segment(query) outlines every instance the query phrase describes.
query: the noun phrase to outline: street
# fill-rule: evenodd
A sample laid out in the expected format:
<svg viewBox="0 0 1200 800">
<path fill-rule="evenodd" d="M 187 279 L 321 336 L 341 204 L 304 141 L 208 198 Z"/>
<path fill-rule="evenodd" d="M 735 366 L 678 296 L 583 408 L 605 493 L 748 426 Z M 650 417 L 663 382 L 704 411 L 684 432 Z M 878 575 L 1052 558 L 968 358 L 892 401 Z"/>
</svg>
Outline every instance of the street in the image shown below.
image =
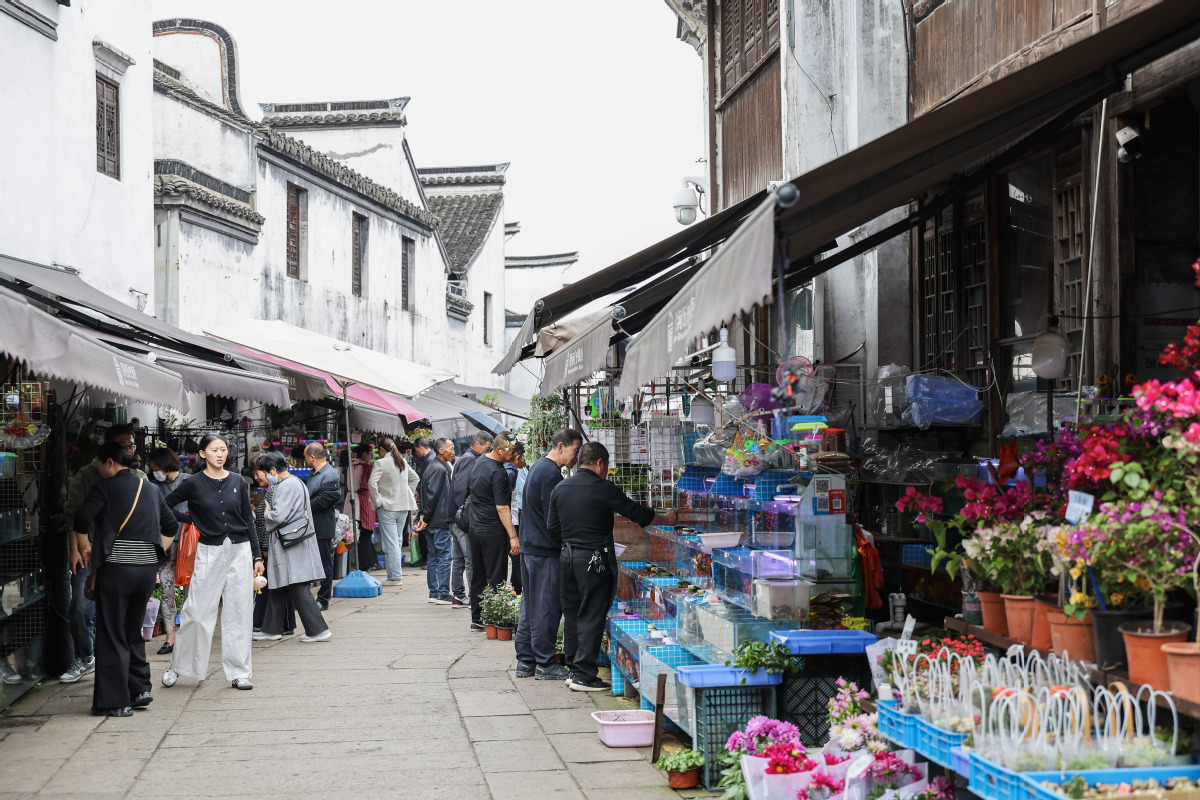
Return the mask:
<svg viewBox="0 0 1200 800">
<path fill-rule="evenodd" d="M 386 586 L 378 599 L 335 599 L 327 616 L 335 637 L 330 643 L 302 644 L 295 636 L 254 645 L 254 691 L 235 692 L 221 675 L 218 630 L 208 679 L 199 685 L 185 678 L 169 690 L 158 683 L 169 657 L 152 655 L 163 639 L 150 642 L 156 701 L 131 719 L 90 717 L 92 675 L 71 686 L 50 679 L 0 718 L 0 799 L 40 797 L 245 797 L 330 798 L 371 796 L 406 798 L 574 798 L 628 800 L 704 795 L 701 789 L 677 795 L 648 761 L 648 749 L 608 749 L 598 741 L 590 711 L 630 706 L 631 702 L 605 693 L 571 693 L 561 683 L 512 678 L 515 661 L 511 642 L 490 641 L 468 630 L 468 612 L 428 604 L 421 570 L 408 570 L 404 588 Z"/>
</svg>

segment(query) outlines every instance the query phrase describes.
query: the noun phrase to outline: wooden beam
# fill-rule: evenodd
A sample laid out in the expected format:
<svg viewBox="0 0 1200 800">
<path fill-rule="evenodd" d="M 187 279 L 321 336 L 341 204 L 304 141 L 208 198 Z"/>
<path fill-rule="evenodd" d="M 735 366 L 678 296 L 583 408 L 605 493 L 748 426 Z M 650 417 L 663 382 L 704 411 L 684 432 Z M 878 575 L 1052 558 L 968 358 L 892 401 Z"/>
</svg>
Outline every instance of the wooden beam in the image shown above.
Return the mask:
<svg viewBox="0 0 1200 800">
<path fill-rule="evenodd" d="M 657 677 L 657 682 L 655 694 L 655 722 L 653 744 L 651 758 L 651 763 L 657 762 L 661 754 L 663 733 L 663 725 L 666 683 L 666 673 L 660 673 Z"/>
</svg>

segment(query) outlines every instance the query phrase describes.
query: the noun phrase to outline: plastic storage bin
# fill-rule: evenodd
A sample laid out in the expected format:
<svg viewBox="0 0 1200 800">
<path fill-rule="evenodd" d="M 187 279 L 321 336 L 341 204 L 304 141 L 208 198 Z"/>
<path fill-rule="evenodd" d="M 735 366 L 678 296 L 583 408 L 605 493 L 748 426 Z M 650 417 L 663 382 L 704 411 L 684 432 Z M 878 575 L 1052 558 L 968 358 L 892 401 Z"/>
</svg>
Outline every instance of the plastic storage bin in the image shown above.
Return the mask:
<svg viewBox="0 0 1200 800">
<path fill-rule="evenodd" d="M 1200 766 L 1166 766 L 1162 767 L 1053 772 L 1025 773 L 1019 776 L 1026 784 L 1026 797 L 1035 800 L 1065 800 L 1066 796 L 1042 785 L 1045 780 L 1060 784 L 1071 780 L 1076 776 L 1081 776 L 1086 780 L 1089 787 L 1099 783 L 1110 783 L 1117 784 L 1134 780 L 1146 780 L 1153 779 L 1161 783 L 1173 778 L 1184 778 L 1194 781 L 1200 780 Z M 1169 798 L 1174 792 L 1167 792 L 1163 795 Z"/>
<path fill-rule="evenodd" d="M 785 674 L 780 689 L 780 712 L 783 719 L 797 726 L 803 742 L 809 746 L 824 745 L 828 740 L 829 727 L 826 702 L 837 693 L 839 677 L 854 682 L 861 688 L 871 692 L 872 680 L 865 647 L 877 640 L 877 636 L 865 632 L 844 630 L 837 631 L 797 630 L 771 633 L 771 639 L 782 643 L 791 652 L 799 667 L 799 672 Z"/>
<path fill-rule="evenodd" d="M 751 526 L 750 537 L 752 546 L 768 549 L 788 549 L 794 547 L 796 531 L 796 511 L 799 504 L 798 498 L 785 500 L 777 499 L 763 502 L 757 525 Z"/>
<path fill-rule="evenodd" d="M 755 578 L 785 579 L 797 577 L 796 563 L 791 552 L 775 550 L 758 550 L 742 547 L 715 550 L 713 556 L 713 582 L 715 589 L 727 599 L 749 609 L 753 582 Z"/>
<path fill-rule="evenodd" d="M 1028 785 L 1021 775 L 982 757 L 975 749 L 969 753 L 969 790 L 985 800 L 1026 800 Z"/>
<path fill-rule="evenodd" d="M 777 622 L 785 622 L 797 623 L 798 628 L 808 622 L 810 614 L 810 592 L 813 584 L 803 579 L 794 578 L 785 580 L 758 579 L 754 580 L 750 611 L 757 616 Z"/>
<path fill-rule="evenodd" d="M 663 645 L 643 648 L 641 655 L 641 678 L 640 687 L 642 708 L 653 710 L 656 697 L 658 675 L 663 674 L 667 676 L 664 697 L 664 714 L 686 732 L 691 733 L 689 709 L 683 709 L 682 715 L 677 700 L 676 671 L 679 666 L 697 665 L 703 662 L 680 645 Z"/>
<path fill-rule="evenodd" d="M 749 685 L 694 687 L 688 690 L 689 702 L 679 704 L 685 708 L 689 708 L 692 720 L 693 747 L 704 753 L 705 764 L 701 769 L 701 780 L 706 789 L 716 789 L 723 766 L 717 762 L 716 755 L 723 749 L 731 734 L 745 725 L 747 720 L 758 715 L 776 717 L 776 686 L 770 685 L 753 686 Z"/>
<path fill-rule="evenodd" d="M 597 726 L 597 732 L 601 741 L 608 747 L 647 747 L 653 744 L 655 723 L 653 711 L 639 710 L 593 711 L 591 715 Z"/>
<path fill-rule="evenodd" d="M 844 580 L 853 577 L 855 561 L 855 551 L 852 527 L 846 523 L 842 515 L 805 516 L 797 519 L 796 552 L 797 566 L 800 576 L 816 581 Z"/>
<path fill-rule="evenodd" d="M 698 537 L 685 535 L 677 537 L 676 548 L 675 575 L 703 588 L 712 588 L 712 559 L 711 550 L 706 551 Z"/>
</svg>

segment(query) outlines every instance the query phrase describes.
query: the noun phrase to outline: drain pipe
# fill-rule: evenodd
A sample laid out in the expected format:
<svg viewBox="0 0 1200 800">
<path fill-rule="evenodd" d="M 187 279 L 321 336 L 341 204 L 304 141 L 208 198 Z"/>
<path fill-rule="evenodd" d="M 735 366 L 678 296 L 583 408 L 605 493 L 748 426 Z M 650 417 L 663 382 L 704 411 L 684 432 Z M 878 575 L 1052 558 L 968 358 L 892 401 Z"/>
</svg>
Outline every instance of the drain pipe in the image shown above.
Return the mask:
<svg viewBox="0 0 1200 800">
<path fill-rule="evenodd" d="M 902 593 L 893 593 L 888 596 L 890 620 L 886 622 L 878 623 L 875 628 L 875 633 L 880 634 L 890 632 L 902 632 L 906 618 L 906 595 Z"/>
</svg>

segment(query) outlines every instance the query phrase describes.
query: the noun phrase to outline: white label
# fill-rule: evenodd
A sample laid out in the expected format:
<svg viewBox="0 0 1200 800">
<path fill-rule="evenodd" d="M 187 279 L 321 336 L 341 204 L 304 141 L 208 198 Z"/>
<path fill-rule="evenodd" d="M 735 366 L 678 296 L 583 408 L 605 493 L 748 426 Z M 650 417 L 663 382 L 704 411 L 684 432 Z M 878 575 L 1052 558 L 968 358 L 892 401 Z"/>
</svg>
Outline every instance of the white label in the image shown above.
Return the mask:
<svg viewBox="0 0 1200 800">
<path fill-rule="evenodd" d="M 847 786 L 852 782 L 861 779 L 874 762 L 875 758 L 871 755 L 864 755 L 853 762 L 846 772 L 846 780 Z"/>
<path fill-rule="evenodd" d="M 884 391 L 885 413 L 894 413 L 893 400 L 893 386 L 883 386 Z"/>
<path fill-rule="evenodd" d="M 917 653 L 918 645 L 915 639 L 903 639 L 896 643 L 895 651 L 903 656 L 915 655 Z"/>
<path fill-rule="evenodd" d="M 1085 492 L 1069 491 L 1069 501 L 1065 515 L 1066 519 L 1073 524 L 1077 524 L 1092 512 L 1095 500 L 1094 496 Z"/>
<path fill-rule="evenodd" d="M 907 640 L 911 639 L 912 634 L 915 628 L 916 620 L 910 613 L 906 618 L 904 626 L 902 630 L 902 640 Z"/>
</svg>

